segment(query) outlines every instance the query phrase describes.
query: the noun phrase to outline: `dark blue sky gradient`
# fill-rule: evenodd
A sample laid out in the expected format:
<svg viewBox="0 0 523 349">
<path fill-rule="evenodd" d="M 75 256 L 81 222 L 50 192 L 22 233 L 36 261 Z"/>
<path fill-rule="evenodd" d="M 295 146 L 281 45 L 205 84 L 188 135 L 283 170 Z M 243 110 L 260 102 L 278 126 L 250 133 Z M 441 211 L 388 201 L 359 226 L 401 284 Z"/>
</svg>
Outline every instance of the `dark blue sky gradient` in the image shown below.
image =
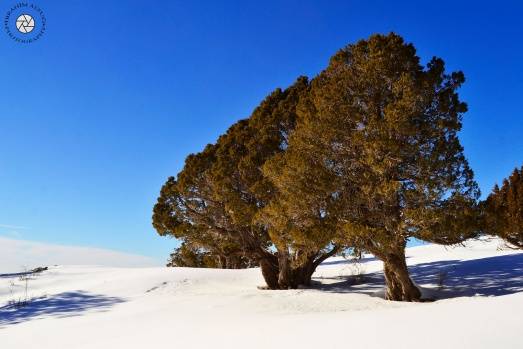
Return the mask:
<svg viewBox="0 0 523 349">
<path fill-rule="evenodd" d="M 43 37 L 31 44 L 16 43 L 1 30 L 0 37 L 0 235 L 57 243 L 106 247 L 165 259 L 176 242 L 157 237 L 150 224 L 151 210 L 163 181 L 180 170 L 186 155 L 200 150 L 237 120 L 246 117 L 272 89 L 289 85 L 300 75 L 313 76 L 326 66 L 329 58 L 338 48 L 374 33 L 398 32 L 415 45 L 424 63 L 434 55 L 444 58 L 449 70 L 462 70 L 468 79 L 459 93 L 469 106 L 460 138 L 484 195 L 516 166 L 523 165 L 523 81 L 522 62 L 523 6 L 517 1 L 433 1 L 429 2 L 359 1 L 241 1 L 234 2 L 202 1 L 35 1 L 47 16 L 47 30 Z M 14 2 L 1 0 L 0 7 L 1 18 Z"/>
</svg>

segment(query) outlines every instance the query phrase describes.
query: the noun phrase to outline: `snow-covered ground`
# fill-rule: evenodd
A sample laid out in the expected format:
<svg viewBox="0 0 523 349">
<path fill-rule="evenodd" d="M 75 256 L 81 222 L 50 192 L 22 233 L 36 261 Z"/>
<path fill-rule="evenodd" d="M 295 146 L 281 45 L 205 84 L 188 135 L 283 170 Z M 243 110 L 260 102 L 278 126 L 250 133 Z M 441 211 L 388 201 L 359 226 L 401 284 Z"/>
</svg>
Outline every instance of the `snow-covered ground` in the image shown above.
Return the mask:
<svg viewBox="0 0 523 349">
<path fill-rule="evenodd" d="M 523 253 L 503 248 L 499 240 L 493 239 L 488 241 L 470 241 L 465 247 L 449 248 L 431 245 L 409 248 L 407 254 L 411 274 L 427 295 L 439 299 L 431 303 L 405 303 L 384 301 L 380 296 L 383 289 L 382 264 L 368 255 L 359 264 L 339 258 L 328 259 L 317 271 L 314 278 L 317 285 L 310 289 L 278 291 L 259 290 L 256 286 L 263 284 L 259 270 L 221 270 L 178 268 L 121 268 L 78 266 L 54 266 L 28 281 L 28 294 L 35 299 L 27 306 L 17 310 L 4 306 L 9 301 L 21 297 L 25 292 L 25 282 L 15 275 L 0 275 L 0 348 L 152 348 L 159 347 L 182 348 L 468 348 L 521 348 L 521 332 L 523 328 Z"/>
</svg>

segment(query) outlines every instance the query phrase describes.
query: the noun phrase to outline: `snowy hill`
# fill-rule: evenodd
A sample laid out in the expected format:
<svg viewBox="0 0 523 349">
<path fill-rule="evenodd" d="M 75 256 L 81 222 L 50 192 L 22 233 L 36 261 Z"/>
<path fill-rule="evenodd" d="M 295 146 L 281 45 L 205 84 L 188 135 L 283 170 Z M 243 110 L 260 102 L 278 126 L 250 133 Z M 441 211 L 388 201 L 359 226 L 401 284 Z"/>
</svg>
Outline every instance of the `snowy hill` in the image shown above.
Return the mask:
<svg viewBox="0 0 523 349">
<path fill-rule="evenodd" d="M 160 266 L 160 263 L 152 258 L 104 249 L 89 247 L 68 246 L 22 240 L 8 238 L 0 236 L 0 273 L 16 272 L 44 265 L 64 264 L 71 265 L 101 265 L 106 266 L 129 267 Z"/>
<path fill-rule="evenodd" d="M 316 285 L 310 289 L 271 291 L 256 289 L 264 283 L 258 269 L 238 270 L 222 270 L 179 268 L 127 268 L 56 266 L 33 277 L 28 282 L 28 294 L 35 299 L 27 306 L 16 311 L 4 304 L 25 294 L 25 283 L 19 275 L 7 274 L 0 275 L 0 342 L 2 348 L 148 348 L 158 347 L 191 348 L 385 348 L 519 348 L 523 309 L 523 253 L 505 248 L 499 240 L 470 241 L 464 247 L 450 248 L 428 245 L 407 249 L 407 261 L 414 280 L 422 287 L 425 294 L 438 300 L 431 303 L 404 303 L 384 301 L 380 296 L 383 287 L 382 264 L 368 255 L 359 264 L 339 258 L 332 258 L 320 266 L 314 277 Z"/>
</svg>

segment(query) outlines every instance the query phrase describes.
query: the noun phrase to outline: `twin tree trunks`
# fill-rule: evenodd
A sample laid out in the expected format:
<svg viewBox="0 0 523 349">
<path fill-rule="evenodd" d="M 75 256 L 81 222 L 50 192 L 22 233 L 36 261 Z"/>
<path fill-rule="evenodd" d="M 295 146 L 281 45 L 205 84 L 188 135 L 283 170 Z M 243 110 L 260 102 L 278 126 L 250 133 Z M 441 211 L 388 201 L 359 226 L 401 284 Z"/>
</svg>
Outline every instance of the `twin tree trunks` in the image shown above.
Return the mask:
<svg viewBox="0 0 523 349">
<path fill-rule="evenodd" d="M 305 262 L 297 267 L 292 266 L 288 254 L 280 253 L 278 257 L 271 255 L 262 256 L 259 260 L 261 271 L 268 288 L 273 290 L 280 289 L 295 289 L 301 286 L 310 286 L 312 276 L 318 265 L 330 256 L 334 255 L 334 250 L 319 257 L 313 256 L 309 257 Z M 383 261 L 384 265 L 384 273 L 386 285 L 386 299 L 396 301 L 406 301 L 413 302 L 421 300 L 421 292 L 411 280 L 405 258 L 405 244 L 401 243 L 395 246 L 393 250 L 386 253 L 374 252 L 377 257 Z"/>
<path fill-rule="evenodd" d="M 339 250 L 338 247 L 333 247 L 330 251 L 323 253 L 317 253 L 306 257 L 303 262 L 296 265 L 292 262 L 288 252 L 279 250 L 277 256 L 271 255 L 264 255 L 259 259 L 259 263 L 263 277 L 269 289 L 295 289 L 301 286 L 310 286 L 311 282 L 312 276 L 316 269 L 323 261 L 332 256 Z"/>
<path fill-rule="evenodd" d="M 268 288 L 271 289 L 295 289 L 301 286 L 310 286 L 312 276 L 317 266 L 313 259 L 308 259 L 306 263 L 297 267 L 292 267 L 289 259 L 285 257 L 281 257 L 279 258 L 275 257 L 273 258 L 264 258 L 260 260 L 260 265 L 261 271 Z"/>
<path fill-rule="evenodd" d="M 188 244 L 201 247 L 203 253 L 214 255 L 225 249 L 245 254 L 246 259 L 259 264 L 269 289 L 287 289 L 310 285 L 313 271 L 330 254 L 324 250 L 336 243 L 370 252 L 384 263 L 387 299 L 399 301 L 421 301 L 421 293 L 410 278 L 405 259 L 406 238 L 412 234 L 427 241 L 445 245 L 460 242 L 481 232 L 483 208 L 477 206 L 480 193 L 458 137 L 467 107 L 456 92 L 465 81 L 463 72 L 446 72 L 444 60 L 434 57 L 423 66 L 414 46 L 395 33 L 385 35 L 377 34 L 344 47 L 331 58 L 327 67 L 311 79 L 300 77 L 287 89 L 276 89 L 246 118 L 235 123 L 212 144 L 207 145 L 201 152 L 189 155 L 177 178 L 169 177 L 162 189 L 153 213 L 153 225 L 161 236 L 173 236 Z M 505 196 L 518 210 L 521 204 L 501 188 L 503 198 L 496 200 L 494 222 L 500 216 L 513 217 L 512 210 L 505 213 Z M 512 237 L 513 225 L 500 224 L 494 226 Z"/>
</svg>

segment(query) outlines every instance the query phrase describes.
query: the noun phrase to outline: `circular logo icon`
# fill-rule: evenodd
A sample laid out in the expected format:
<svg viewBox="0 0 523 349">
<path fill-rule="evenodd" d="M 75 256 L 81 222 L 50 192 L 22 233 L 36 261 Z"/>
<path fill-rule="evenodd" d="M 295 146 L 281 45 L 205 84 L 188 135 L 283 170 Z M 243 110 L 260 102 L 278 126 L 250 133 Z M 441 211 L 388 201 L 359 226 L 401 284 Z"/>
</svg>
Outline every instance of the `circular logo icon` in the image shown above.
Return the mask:
<svg viewBox="0 0 523 349">
<path fill-rule="evenodd" d="M 6 14 L 4 18 L 4 28 L 8 36 L 15 41 L 21 43 L 30 43 L 39 39 L 44 33 L 46 29 L 46 18 L 42 10 L 35 4 L 25 2 L 21 2 L 12 6 Z"/>
<path fill-rule="evenodd" d="M 34 20 L 32 16 L 28 14 L 22 14 L 17 18 L 16 23 L 16 28 L 17 28 L 19 32 L 26 34 L 31 32 L 34 28 L 35 24 Z"/>
</svg>

